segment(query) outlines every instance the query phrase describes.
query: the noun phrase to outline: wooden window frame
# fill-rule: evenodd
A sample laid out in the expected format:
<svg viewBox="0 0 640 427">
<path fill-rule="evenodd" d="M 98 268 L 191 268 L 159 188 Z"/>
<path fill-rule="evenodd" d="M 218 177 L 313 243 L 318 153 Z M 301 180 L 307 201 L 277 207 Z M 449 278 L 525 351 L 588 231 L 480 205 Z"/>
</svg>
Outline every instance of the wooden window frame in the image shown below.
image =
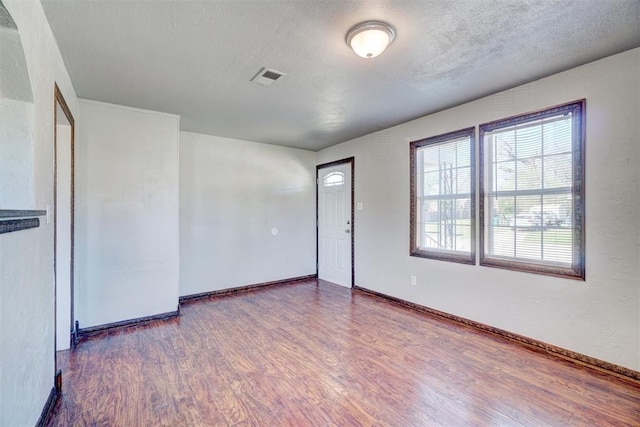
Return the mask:
<svg viewBox="0 0 640 427">
<path fill-rule="evenodd" d="M 480 234 L 480 265 L 505 269 L 580 280 L 585 281 L 585 129 L 585 113 L 586 99 L 582 99 L 548 108 L 479 125 L 479 172 L 480 194 L 479 218 Z M 485 245 L 487 241 L 486 213 L 485 174 L 485 133 L 498 129 L 528 122 L 568 112 L 572 113 L 573 126 L 572 135 L 572 197 L 573 201 L 572 254 L 572 262 L 570 267 L 556 265 L 528 260 L 524 261 L 491 256 L 485 253 Z"/>
<path fill-rule="evenodd" d="M 476 134 L 475 127 L 471 127 L 410 142 L 410 256 L 475 265 L 476 261 L 476 226 L 475 222 L 476 214 L 476 160 L 475 156 Z M 426 146 L 444 143 L 467 136 L 470 140 L 470 248 L 470 252 L 442 250 L 420 248 L 417 242 L 417 211 L 417 179 L 416 153 L 418 149 Z"/>
</svg>

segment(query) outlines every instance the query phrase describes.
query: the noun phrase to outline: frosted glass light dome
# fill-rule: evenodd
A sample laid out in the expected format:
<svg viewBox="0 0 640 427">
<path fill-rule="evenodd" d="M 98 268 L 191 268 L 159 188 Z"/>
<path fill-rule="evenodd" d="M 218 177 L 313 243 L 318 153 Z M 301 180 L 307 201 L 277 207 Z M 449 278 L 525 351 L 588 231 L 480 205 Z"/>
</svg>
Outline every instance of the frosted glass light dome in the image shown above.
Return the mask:
<svg viewBox="0 0 640 427">
<path fill-rule="evenodd" d="M 347 34 L 346 39 L 347 45 L 351 47 L 356 54 L 364 58 L 370 59 L 379 55 L 392 43 L 395 38 L 395 29 L 387 23 L 380 21 L 367 21 L 358 24 L 350 28 Z"/>
</svg>

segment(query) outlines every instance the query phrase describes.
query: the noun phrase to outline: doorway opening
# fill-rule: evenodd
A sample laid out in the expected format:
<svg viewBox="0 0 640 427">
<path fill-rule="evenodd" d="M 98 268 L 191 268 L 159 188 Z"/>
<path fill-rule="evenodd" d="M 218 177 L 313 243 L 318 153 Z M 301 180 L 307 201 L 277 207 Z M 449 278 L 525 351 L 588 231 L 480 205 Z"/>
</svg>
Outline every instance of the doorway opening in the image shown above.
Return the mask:
<svg viewBox="0 0 640 427">
<path fill-rule="evenodd" d="M 354 285 L 355 272 L 354 267 L 354 234 L 355 230 L 354 217 L 354 181 L 355 161 L 354 156 L 333 162 L 316 166 L 316 177 L 317 189 L 316 193 L 317 239 L 317 274 L 319 279 L 328 281 L 351 289 Z"/>
<path fill-rule="evenodd" d="M 75 148 L 74 143 L 74 119 L 58 86 L 54 84 L 54 204 L 53 212 L 54 224 L 54 272 L 55 352 L 75 346 L 76 340 L 74 321 L 74 163 Z M 58 373 L 57 357 L 54 365 Z"/>
</svg>

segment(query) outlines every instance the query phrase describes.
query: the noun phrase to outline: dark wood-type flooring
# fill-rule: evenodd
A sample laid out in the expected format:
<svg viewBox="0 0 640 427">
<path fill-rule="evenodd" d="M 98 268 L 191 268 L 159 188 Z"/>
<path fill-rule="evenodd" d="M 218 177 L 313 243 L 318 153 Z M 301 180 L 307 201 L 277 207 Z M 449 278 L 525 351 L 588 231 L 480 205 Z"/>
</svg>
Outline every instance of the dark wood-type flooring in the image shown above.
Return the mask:
<svg viewBox="0 0 640 427">
<path fill-rule="evenodd" d="M 268 287 L 250 292 L 208 298 L 183 304 L 181 317 L 103 333 L 81 341 L 75 351 L 59 352 L 59 362 L 63 371 L 63 392 L 48 426 L 223 426 L 227 425 L 290 426 L 379 426 L 594 425 L 640 425 L 640 385 L 515 344 L 502 338 L 392 303 L 387 300 L 324 282 L 313 280 L 296 284 Z"/>
</svg>

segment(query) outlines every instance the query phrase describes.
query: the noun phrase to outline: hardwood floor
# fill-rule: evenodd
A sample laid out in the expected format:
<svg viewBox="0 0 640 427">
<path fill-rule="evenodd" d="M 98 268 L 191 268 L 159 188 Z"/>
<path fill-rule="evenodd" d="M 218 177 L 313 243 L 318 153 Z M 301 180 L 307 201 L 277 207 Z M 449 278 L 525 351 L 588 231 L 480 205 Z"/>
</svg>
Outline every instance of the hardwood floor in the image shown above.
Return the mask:
<svg viewBox="0 0 640 427">
<path fill-rule="evenodd" d="M 489 334 L 400 306 L 367 294 L 312 279 L 303 283 L 271 287 L 251 292 L 197 300 L 182 305 L 180 318 L 103 333 L 82 340 L 75 351 L 59 352 L 59 362 L 63 370 L 63 392 L 48 426 L 209 426 L 242 425 L 273 426 L 379 425 L 383 426 L 588 425 L 640 425 L 640 385 L 523 347 Z"/>
</svg>

